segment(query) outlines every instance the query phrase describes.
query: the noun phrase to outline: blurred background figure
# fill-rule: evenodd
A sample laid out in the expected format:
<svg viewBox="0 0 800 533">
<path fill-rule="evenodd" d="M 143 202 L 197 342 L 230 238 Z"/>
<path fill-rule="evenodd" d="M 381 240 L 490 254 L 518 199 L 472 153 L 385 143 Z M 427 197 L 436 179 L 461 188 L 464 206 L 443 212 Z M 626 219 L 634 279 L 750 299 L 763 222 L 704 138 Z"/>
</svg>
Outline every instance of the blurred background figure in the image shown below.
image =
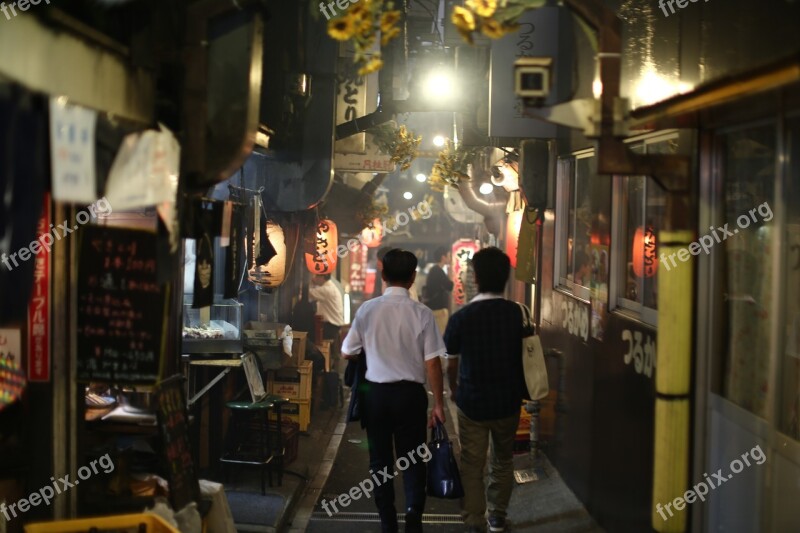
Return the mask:
<svg viewBox="0 0 800 533">
<path fill-rule="evenodd" d="M 322 275 L 314 274 L 309 287 L 309 297 L 312 302 L 316 302 L 316 314 L 322 316 L 323 339 L 332 339 L 331 354 L 333 360 L 338 360 L 340 339 L 340 330 L 344 322 L 344 312 L 343 293 L 332 279 L 330 274 Z"/>
<path fill-rule="evenodd" d="M 454 285 L 453 281 L 449 277 L 445 270 L 451 259 L 451 252 L 449 248 L 442 246 L 436 248 L 433 258 L 436 262 L 430 269 L 428 273 L 426 285 L 423 289 L 423 301 L 432 311 L 441 335 L 446 329 L 450 311 L 450 298 Z"/>
</svg>

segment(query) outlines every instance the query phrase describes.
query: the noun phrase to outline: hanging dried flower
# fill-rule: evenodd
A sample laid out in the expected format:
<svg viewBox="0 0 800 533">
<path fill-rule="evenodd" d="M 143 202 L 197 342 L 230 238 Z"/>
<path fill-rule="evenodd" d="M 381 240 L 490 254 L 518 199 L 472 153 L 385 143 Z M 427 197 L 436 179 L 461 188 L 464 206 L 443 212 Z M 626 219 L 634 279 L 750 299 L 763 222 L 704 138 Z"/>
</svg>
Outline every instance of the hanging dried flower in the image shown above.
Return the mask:
<svg viewBox="0 0 800 533">
<path fill-rule="evenodd" d="M 416 136 L 403 125 L 398 127 L 392 122 L 368 130 L 373 136 L 373 141 L 380 152 L 390 156 L 393 163 L 400 165 L 400 170 L 406 170 L 410 168 L 411 162 L 418 156 L 418 148 L 422 140 L 422 136 Z"/>
<path fill-rule="evenodd" d="M 363 0 L 354 5 L 341 16 L 328 22 L 328 33 L 330 37 L 340 41 L 351 41 L 355 51 L 354 62 L 360 66 L 358 73 L 363 76 L 380 70 L 384 64 L 380 52 L 373 51 L 373 47 L 379 34 L 381 46 L 386 46 L 392 40 L 401 34 L 401 30 L 396 26 L 402 17 L 402 11 L 394 10 L 393 2 L 389 0 Z"/>
<path fill-rule="evenodd" d="M 451 185 L 455 186 L 464 181 L 468 181 L 470 178 L 468 174 L 468 166 L 480 151 L 480 148 L 465 148 L 461 146 L 455 147 L 451 140 L 447 140 L 444 148 L 440 151 L 429 176 L 428 182 L 432 189 L 436 191 L 442 191 L 445 185 Z"/>
<path fill-rule="evenodd" d="M 519 29 L 518 19 L 528 10 L 542 7 L 547 0 L 466 0 L 465 6 L 455 6 L 451 19 L 458 32 L 467 43 L 473 44 L 473 32 L 479 31 L 491 39 L 498 39 Z"/>
</svg>

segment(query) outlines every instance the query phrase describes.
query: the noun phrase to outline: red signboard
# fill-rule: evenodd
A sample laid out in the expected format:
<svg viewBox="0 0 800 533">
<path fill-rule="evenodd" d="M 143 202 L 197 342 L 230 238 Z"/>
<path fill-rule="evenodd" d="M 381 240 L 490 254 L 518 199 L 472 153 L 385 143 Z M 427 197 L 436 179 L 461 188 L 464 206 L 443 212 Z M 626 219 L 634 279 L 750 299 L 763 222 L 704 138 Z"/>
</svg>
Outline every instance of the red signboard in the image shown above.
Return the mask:
<svg viewBox="0 0 800 533">
<path fill-rule="evenodd" d="M 50 254 L 49 246 L 42 246 L 35 256 L 34 278 L 32 292 L 28 310 L 28 340 L 27 345 L 28 361 L 27 370 L 29 382 L 50 382 Z M 50 234 L 50 196 L 46 193 L 42 214 L 37 226 L 37 235 Z"/>
<path fill-rule="evenodd" d="M 366 273 L 368 249 L 366 246 L 359 243 L 355 252 L 351 252 L 350 277 L 349 275 L 351 292 L 364 292 L 366 288 L 366 283 L 367 271 Z"/>
</svg>

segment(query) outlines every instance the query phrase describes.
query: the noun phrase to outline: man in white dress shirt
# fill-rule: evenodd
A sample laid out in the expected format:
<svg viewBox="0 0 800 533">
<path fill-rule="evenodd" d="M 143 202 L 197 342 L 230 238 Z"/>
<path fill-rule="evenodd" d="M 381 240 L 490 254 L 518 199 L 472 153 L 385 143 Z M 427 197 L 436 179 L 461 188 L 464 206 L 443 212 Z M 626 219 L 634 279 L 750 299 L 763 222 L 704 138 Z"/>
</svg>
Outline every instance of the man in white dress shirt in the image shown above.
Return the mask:
<svg viewBox="0 0 800 533">
<path fill-rule="evenodd" d="M 444 423 L 443 386 L 440 356 L 444 354 L 445 347 L 431 310 L 422 304 L 410 299 L 408 291 L 416 276 L 417 258 L 410 252 L 394 248 L 383 256 L 382 280 L 388 285 L 382 296 L 365 302 L 358 310 L 342 347 L 342 355 L 350 359 L 364 350 L 367 362 L 364 419 L 369 445 L 371 471 L 377 475 L 382 472 L 384 483 L 375 488 L 375 499 L 384 532 L 393 533 L 399 531 L 394 500 L 393 474 L 399 470 L 395 465 L 394 447 L 398 458 L 412 456 L 420 445 L 425 443 L 428 399 L 424 384 L 427 377 L 435 399 L 429 426 L 438 421 Z M 422 532 L 421 519 L 425 504 L 426 468 L 424 460 L 418 460 L 402 472 L 406 503 L 406 532 Z"/>
</svg>

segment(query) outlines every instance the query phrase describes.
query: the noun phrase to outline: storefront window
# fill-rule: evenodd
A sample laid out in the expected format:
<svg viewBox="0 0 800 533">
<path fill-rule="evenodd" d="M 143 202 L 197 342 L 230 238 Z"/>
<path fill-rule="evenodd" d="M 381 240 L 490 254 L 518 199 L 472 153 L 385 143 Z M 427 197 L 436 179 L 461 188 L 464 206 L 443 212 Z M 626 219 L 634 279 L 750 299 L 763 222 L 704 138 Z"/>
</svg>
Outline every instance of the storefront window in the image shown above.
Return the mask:
<svg viewBox="0 0 800 533">
<path fill-rule="evenodd" d="M 666 193 L 654 179 L 642 176 L 617 176 L 615 180 L 616 203 L 619 207 L 616 214 L 614 252 L 612 257 L 624 259 L 615 264 L 616 284 L 616 302 L 618 307 L 635 313 L 645 322 L 655 325 L 657 305 L 657 278 L 659 267 L 657 237 L 662 226 L 666 207 Z M 634 153 L 667 154 L 677 154 L 677 133 L 665 137 L 661 137 L 630 147 Z"/>
<path fill-rule="evenodd" d="M 789 134 L 789 153 L 788 162 L 789 176 L 786 197 L 787 215 L 786 238 L 786 273 L 787 279 L 785 285 L 786 306 L 785 319 L 786 343 L 782 365 L 782 395 L 780 419 L 780 430 L 795 439 L 800 440 L 800 119 L 796 119 L 790 123 Z"/>
<path fill-rule="evenodd" d="M 722 136 L 722 161 L 725 180 L 724 222 L 728 231 L 723 242 L 727 266 L 726 295 L 728 334 L 725 364 L 724 396 L 734 403 L 762 418 L 768 418 L 767 410 L 771 375 L 770 355 L 772 351 L 772 275 L 774 231 L 771 206 L 773 202 L 776 158 L 776 138 L 774 126 L 770 125 L 727 133 Z"/>
<path fill-rule="evenodd" d="M 590 197 L 590 181 L 596 173 L 595 168 L 596 162 L 591 151 L 576 155 L 574 159 L 564 160 L 559 164 L 558 195 L 560 213 L 564 213 L 564 217 L 556 216 L 556 220 L 560 220 L 558 242 L 559 249 L 557 253 L 558 260 L 559 285 L 571 291 L 577 296 L 588 299 L 588 293 L 591 280 L 591 253 L 590 244 L 592 217 Z"/>
</svg>

